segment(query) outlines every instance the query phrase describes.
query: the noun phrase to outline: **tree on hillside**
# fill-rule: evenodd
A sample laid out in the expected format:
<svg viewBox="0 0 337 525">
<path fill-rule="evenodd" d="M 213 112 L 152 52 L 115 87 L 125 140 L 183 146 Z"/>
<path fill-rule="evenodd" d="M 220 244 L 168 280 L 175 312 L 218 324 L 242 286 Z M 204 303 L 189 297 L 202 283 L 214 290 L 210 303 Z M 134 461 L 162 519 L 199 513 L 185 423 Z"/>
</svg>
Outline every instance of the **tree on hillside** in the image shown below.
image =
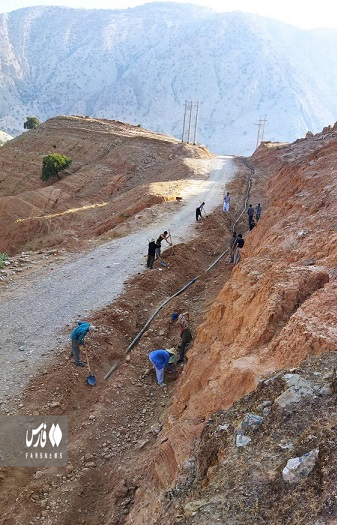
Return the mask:
<svg viewBox="0 0 337 525">
<path fill-rule="evenodd" d="M 42 163 L 42 172 L 41 179 L 44 181 L 48 181 L 51 177 L 55 177 L 61 178 L 59 174 L 60 172 L 70 166 L 72 159 L 64 155 L 58 154 L 50 154 L 44 157 Z"/>
<path fill-rule="evenodd" d="M 24 129 L 29 129 L 27 130 L 36 129 L 40 124 L 40 122 L 38 118 L 36 117 L 28 116 L 26 121 L 24 124 Z"/>
</svg>

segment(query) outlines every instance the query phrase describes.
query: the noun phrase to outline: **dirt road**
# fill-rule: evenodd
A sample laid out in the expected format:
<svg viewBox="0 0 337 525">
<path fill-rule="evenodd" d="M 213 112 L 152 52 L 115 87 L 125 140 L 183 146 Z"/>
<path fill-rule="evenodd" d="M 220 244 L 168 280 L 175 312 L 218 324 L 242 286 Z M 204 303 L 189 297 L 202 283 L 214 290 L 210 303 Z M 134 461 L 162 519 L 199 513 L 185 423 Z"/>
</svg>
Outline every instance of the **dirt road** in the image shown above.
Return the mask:
<svg viewBox="0 0 337 525">
<path fill-rule="evenodd" d="M 8 402 L 14 395 L 19 399 L 20 392 L 31 378 L 69 342 L 69 333 L 78 318 L 89 318 L 90 313 L 98 310 L 113 302 L 123 289 L 123 283 L 131 276 L 146 270 L 144 256 L 147 252 L 148 239 L 158 236 L 164 229 L 171 230 L 174 245 L 197 236 L 197 229 L 193 227 L 195 223 L 195 208 L 201 201 L 205 201 L 207 213 L 211 213 L 216 207 L 222 204 L 226 183 L 232 179 L 235 173 L 235 165 L 232 157 L 219 157 L 208 161 L 198 160 L 195 169 L 195 179 L 191 180 L 180 201 L 170 203 L 149 226 L 124 237 L 111 241 L 81 256 L 75 255 L 72 262 L 55 267 L 47 273 L 43 271 L 35 273 L 33 277 L 26 277 L 17 281 L 1 292 L 0 316 L 3 321 L 0 331 L 0 353 L 2 365 L 2 389 L 4 397 Z"/>
</svg>

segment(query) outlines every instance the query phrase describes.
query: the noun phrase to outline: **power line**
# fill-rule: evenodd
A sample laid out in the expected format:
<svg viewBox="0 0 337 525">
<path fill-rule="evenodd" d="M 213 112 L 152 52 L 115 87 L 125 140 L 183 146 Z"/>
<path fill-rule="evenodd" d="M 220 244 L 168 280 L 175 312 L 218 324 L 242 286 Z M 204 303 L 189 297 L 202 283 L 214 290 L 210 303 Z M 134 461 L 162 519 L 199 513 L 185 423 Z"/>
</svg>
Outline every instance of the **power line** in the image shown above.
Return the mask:
<svg viewBox="0 0 337 525">
<path fill-rule="evenodd" d="M 267 123 L 266 116 L 265 114 L 265 118 L 263 120 L 263 126 L 262 131 L 261 142 L 265 141 L 264 140 L 264 137 L 265 127 Z"/>
</svg>

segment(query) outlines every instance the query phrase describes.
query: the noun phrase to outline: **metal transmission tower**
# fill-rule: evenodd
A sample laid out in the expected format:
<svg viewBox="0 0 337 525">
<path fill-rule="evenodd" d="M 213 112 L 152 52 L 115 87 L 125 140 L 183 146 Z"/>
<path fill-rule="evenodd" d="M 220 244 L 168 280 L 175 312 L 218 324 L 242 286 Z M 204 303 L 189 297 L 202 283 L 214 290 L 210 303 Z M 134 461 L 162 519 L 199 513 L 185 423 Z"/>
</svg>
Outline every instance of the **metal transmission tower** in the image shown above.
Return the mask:
<svg viewBox="0 0 337 525">
<path fill-rule="evenodd" d="M 263 142 L 264 138 L 265 127 L 267 122 L 266 117 L 266 115 L 263 120 L 260 116 L 259 122 L 256 124 L 258 127 L 257 140 L 256 145 L 256 149 L 257 149 L 260 143 Z M 260 138 L 260 132 L 261 134 L 261 141 Z M 261 133 L 261 129 L 262 127 L 262 131 Z"/>
<path fill-rule="evenodd" d="M 183 128 L 182 135 L 182 142 L 184 142 L 185 137 L 186 119 L 188 119 L 187 134 L 187 143 L 190 143 L 191 131 L 193 111 L 194 108 L 196 108 L 195 116 L 194 131 L 194 137 L 193 144 L 197 143 L 196 142 L 197 127 L 198 119 L 199 106 L 199 102 L 198 102 L 194 105 L 192 101 L 188 102 L 189 101 L 185 101 L 184 106 Z"/>
</svg>

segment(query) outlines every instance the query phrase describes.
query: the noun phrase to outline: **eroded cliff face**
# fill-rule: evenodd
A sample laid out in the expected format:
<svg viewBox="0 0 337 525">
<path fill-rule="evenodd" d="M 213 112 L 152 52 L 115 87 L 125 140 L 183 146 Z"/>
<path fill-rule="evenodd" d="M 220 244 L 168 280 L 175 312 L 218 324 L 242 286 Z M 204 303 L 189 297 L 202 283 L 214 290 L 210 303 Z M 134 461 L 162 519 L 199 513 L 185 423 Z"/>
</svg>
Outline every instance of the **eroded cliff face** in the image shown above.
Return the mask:
<svg viewBox="0 0 337 525">
<path fill-rule="evenodd" d="M 163 493 L 174 485 L 176 478 L 184 469 L 193 447 L 194 440 L 201 432 L 207 419 L 216 411 L 230 407 L 234 401 L 255 389 L 259 381 L 270 373 L 288 367 L 297 367 L 306 357 L 336 350 L 337 334 L 335 323 L 337 311 L 336 304 L 337 225 L 335 212 L 337 189 L 336 171 L 337 149 L 337 127 L 324 129 L 322 134 L 298 141 L 291 145 L 263 144 L 249 162 L 253 170 L 252 189 L 261 176 L 269 176 L 262 218 L 252 232 L 246 233 L 242 260 L 232 271 L 231 276 L 212 306 L 206 321 L 200 327 L 175 396 L 166 418 L 163 431 L 165 441 L 154 450 L 152 462 L 149 468 L 149 484 L 145 490 L 139 489 L 134 507 L 126 523 L 156 523 Z"/>
</svg>

